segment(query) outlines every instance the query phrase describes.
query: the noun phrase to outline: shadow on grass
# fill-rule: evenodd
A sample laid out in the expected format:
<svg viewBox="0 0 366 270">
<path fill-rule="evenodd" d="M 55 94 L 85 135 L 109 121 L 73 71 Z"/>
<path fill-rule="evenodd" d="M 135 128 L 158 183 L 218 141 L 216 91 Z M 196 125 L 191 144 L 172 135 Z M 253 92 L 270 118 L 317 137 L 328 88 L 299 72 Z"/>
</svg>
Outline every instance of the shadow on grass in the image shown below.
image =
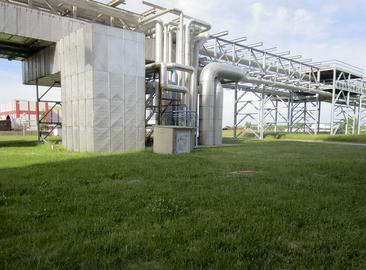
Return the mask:
<svg viewBox="0 0 366 270">
<path fill-rule="evenodd" d="M 304 160 L 314 157 L 314 151 L 306 151 L 303 144 L 296 150 L 293 144 L 279 150 L 274 144 L 264 148 L 250 148 L 250 152 L 228 149 L 208 150 L 181 156 L 164 156 L 146 152 L 114 155 L 84 156 L 64 154 L 67 159 L 24 167 L 0 169 L 0 269 L 106 269 L 178 269 L 197 268 L 235 269 L 238 258 L 249 268 L 266 268 L 269 263 L 276 268 L 321 268 L 323 264 L 345 268 L 350 264 L 361 265 L 364 261 L 363 223 L 365 219 L 360 214 L 365 204 L 364 187 L 359 184 L 356 172 L 363 172 L 364 165 L 345 158 L 344 164 L 349 170 L 349 175 L 345 179 L 343 168 L 338 166 L 339 160 L 335 158 L 330 166 L 328 161 L 317 161 L 313 167 L 301 172 L 312 177 L 302 179 L 297 175 L 290 177 L 294 167 L 297 174 Z M 253 169 L 265 168 L 265 164 L 274 164 L 267 168 L 281 174 L 276 178 L 273 173 L 251 175 L 250 182 L 247 175 L 232 175 L 233 171 L 244 171 L 243 163 L 258 163 Z M 272 157 L 276 152 L 278 161 L 288 158 L 288 164 L 279 171 Z M 302 251 L 297 256 L 292 250 L 299 245 Z M 329 152 L 329 157 L 338 157 L 340 152 Z M 303 151 L 303 159 L 298 161 L 299 151 Z M 348 155 L 353 157 L 355 153 L 348 151 Z M 308 265 L 307 258 L 313 258 Z M 233 154 L 241 154 L 233 159 Z M 195 246 L 192 251 L 192 238 Z"/>
<path fill-rule="evenodd" d="M 33 269 L 39 267 L 45 269 L 74 269 L 83 266 L 87 269 L 101 269 L 108 265 L 113 265 L 112 269 L 124 269 L 125 264 L 138 265 L 141 253 L 153 257 L 158 255 L 158 242 L 148 235 L 159 234 L 162 238 L 167 233 L 163 230 L 155 230 L 153 224 L 162 224 L 167 221 L 177 224 L 176 219 L 183 218 L 194 209 L 190 207 L 191 198 L 172 190 L 172 185 L 182 191 L 186 181 L 179 183 L 178 179 L 188 175 L 187 179 L 209 175 L 212 179 L 213 173 L 197 171 L 204 165 L 216 167 L 208 162 L 201 163 L 197 155 L 173 156 L 161 156 L 147 151 L 139 153 L 78 157 L 65 160 L 32 165 L 25 167 L 0 169 L 0 242 L 1 246 L 0 259 L 0 269 Z M 162 241 L 165 252 L 171 252 L 176 249 L 166 241 Z M 147 236 L 137 239 L 135 234 L 138 230 Z M 28 145 L 35 142 L 10 142 L 10 145 L 17 143 Z M 163 265 L 164 261 L 158 261 L 159 265 Z M 99 252 L 105 248 L 107 252 Z"/>
<path fill-rule="evenodd" d="M 37 141 L 25 140 L 9 140 L 5 141 L 0 141 L 0 148 L 3 147 L 33 147 L 37 145 L 38 145 L 38 143 Z"/>
</svg>

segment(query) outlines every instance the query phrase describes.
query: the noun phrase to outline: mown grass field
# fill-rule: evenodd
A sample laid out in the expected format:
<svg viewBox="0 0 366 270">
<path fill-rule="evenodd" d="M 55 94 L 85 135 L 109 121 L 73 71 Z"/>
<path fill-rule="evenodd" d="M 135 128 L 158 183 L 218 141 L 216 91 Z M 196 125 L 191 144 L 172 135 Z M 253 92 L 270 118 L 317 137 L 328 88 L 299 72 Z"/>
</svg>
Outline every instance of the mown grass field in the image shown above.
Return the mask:
<svg viewBox="0 0 366 270">
<path fill-rule="evenodd" d="M 343 142 L 362 143 L 366 143 L 366 134 L 356 135 L 336 135 L 332 136 L 328 134 L 320 134 L 316 135 L 306 134 L 286 134 L 281 137 L 281 139 L 285 139 L 304 140 L 317 140 L 326 141 Z"/>
<path fill-rule="evenodd" d="M 275 134 L 269 133 L 271 134 L 264 134 L 267 140 L 279 139 L 286 140 L 286 139 L 291 140 L 307 140 L 328 141 L 341 142 L 362 143 L 366 143 L 366 133 L 358 135 L 342 135 L 340 134 L 332 136 L 328 134 L 319 134 L 315 135 L 311 134 L 289 134 L 281 133 Z M 254 134 L 249 133 L 245 133 L 238 138 L 242 141 L 255 138 Z M 233 137 L 233 130 L 223 130 L 223 138 L 228 138 Z"/>
<path fill-rule="evenodd" d="M 235 146 L 198 150 L 191 154 L 179 156 L 164 156 L 153 154 L 150 150 L 140 153 L 105 155 L 101 154 L 80 154 L 67 152 L 58 145 L 36 145 L 32 138 L 13 141 L 13 137 L 0 137 L 0 269 L 346 269 L 366 269 L 366 152 L 364 147 L 336 145 L 324 145 L 282 141 L 270 142 L 244 141 Z"/>
</svg>

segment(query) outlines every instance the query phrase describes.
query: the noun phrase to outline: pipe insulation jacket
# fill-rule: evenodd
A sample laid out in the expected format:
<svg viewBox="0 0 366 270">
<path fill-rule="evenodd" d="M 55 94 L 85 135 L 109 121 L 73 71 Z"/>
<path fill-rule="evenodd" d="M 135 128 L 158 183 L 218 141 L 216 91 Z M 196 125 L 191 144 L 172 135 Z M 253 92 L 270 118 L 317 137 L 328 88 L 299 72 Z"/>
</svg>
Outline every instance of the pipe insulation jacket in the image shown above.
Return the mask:
<svg viewBox="0 0 366 270">
<path fill-rule="evenodd" d="M 239 67 L 225 64 L 215 63 L 211 63 L 206 66 L 203 69 L 200 76 L 200 103 L 199 138 L 201 145 L 214 145 L 221 144 L 222 141 L 219 135 L 221 133 L 222 125 L 222 103 L 223 96 L 220 91 L 222 87 L 220 82 L 225 79 L 235 82 L 240 82 L 251 83 L 257 85 L 266 85 L 295 92 L 299 92 L 300 91 L 321 96 L 329 97 L 332 94 L 321 90 L 294 85 L 289 85 L 285 83 L 260 78 L 256 78 L 249 75 L 248 72 Z"/>
<path fill-rule="evenodd" d="M 162 22 L 158 20 L 156 21 L 155 32 L 155 56 L 156 62 L 162 62 L 163 60 L 164 45 L 163 47 L 164 40 L 163 34 L 164 32 L 164 27 Z"/>
</svg>

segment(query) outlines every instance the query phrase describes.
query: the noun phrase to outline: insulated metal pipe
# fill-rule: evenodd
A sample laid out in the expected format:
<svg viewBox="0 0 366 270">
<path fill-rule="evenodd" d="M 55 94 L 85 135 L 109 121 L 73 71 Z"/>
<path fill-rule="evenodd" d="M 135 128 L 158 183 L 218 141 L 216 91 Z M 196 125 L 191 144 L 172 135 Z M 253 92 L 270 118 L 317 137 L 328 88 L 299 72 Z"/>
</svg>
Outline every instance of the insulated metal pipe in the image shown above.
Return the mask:
<svg viewBox="0 0 366 270">
<path fill-rule="evenodd" d="M 166 24 L 164 26 L 164 36 L 163 41 L 164 39 L 163 45 L 164 43 L 163 54 L 163 62 L 169 62 L 168 57 L 169 59 L 169 26 L 170 25 Z"/>
<path fill-rule="evenodd" d="M 196 37 L 194 41 L 193 52 L 193 57 L 191 65 L 193 66 L 195 70 L 193 75 L 191 75 L 195 77 L 191 79 L 191 86 L 192 84 L 190 95 L 191 99 L 190 103 L 190 107 L 192 111 L 198 112 L 197 107 L 197 98 L 198 94 L 197 83 L 198 74 L 199 62 L 199 52 L 203 45 L 209 38 L 209 34 L 207 33 L 205 34 L 201 34 Z M 197 118 L 197 122 L 198 124 L 198 120 Z"/>
<path fill-rule="evenodd" d="M 243 77 L 243 70 L 226 65 L 213 63 L 206 66 L 202 71 L 200 77 L 200 91 L 201 89 L 200 102 L 199 133 L 199 143 L 202 145 L 216 145 L 221 143 L 217 137 L 218 131 L 222 129 L 222 124 L 217 117 L 217 111 L 223 110 L 217 106 L 222 103 L 216 100 L 220 98 L 220 88 L 218 85 L 221 79 L 227 79 L 233 81 L 240 81 Z"/>
<path fill-rule="evenodd" d="M 155 26 L 155 61 L 158 62 L 162 62 L 163 60 L 163 24 L 161 21 L 157 20 Z"/>
<path fill-rule="evenodd" d="M 187 94 L 189 93 L 189 89 L 187 87 L 183 86 L 169 84 L 168 75 L 168 71 L 171 70 L 177 70 L 185 72 L 193 73 L 193 68 L 191 67 L 175 63 L 168 63 L 168 64 L 160 62 L 161 63 L 154 63 L 146 65 L 145 68 L 147 71 L 152 70 L 159 70 L 160 78 L 160 87 L 165 90 L 167 91 L 176 92 Z"/>
<path fill-rule="evenodd" d="M 239 57 L 238 56 L 234 57 L 230 54 L 226 54 L 219 51 L 214 51 L 207 49 L 203 50 L 199 50 L 201 54 L 212 58 L 224 59 L 228 59 L 228 60 L 233 62 L 242 64 L 243 65 L 252 67 L 260 69 L 264 68 L 264 69 L 275 72 L 280 73 L 287 75 L 290 75 L 290 71 L 288 69 L 280 68 L 281 67 L 266 64 L 264 67 L 262 63 L 257 63 L 256 61 Z M 305 79 L 309 80 L 309 75 L 305 75 L 304 78 Z"/>
<path fill-rule="evenodd" d="M 201 95 L 200 116 L 200 125 L 199 140 L 201 145 L 211 145 L 222 144 L 216 134 L 220 131 L 221 133 L 222 123 L 222 116 L 221 120 L 216 113 L 216 111 L 221 111 L 221 100 L 215 101 L 215 99 L 221 97 L 217 93 L 217 84 L 222 80 L 226 79 L 235 82 L 244 82 L 259 85 L 266 85 L 282 89 L 286 89 L 293 92 L 298 92 L 300 91 L 329 97 L 331 94 L 322 90 L 306 88 L 301 86 L 291 85 L 266 79 L 251 77 L 248 72 L 239 67 L 217 63 L 210 63 L 202 71 L 200 78 Z"/>
</svg>

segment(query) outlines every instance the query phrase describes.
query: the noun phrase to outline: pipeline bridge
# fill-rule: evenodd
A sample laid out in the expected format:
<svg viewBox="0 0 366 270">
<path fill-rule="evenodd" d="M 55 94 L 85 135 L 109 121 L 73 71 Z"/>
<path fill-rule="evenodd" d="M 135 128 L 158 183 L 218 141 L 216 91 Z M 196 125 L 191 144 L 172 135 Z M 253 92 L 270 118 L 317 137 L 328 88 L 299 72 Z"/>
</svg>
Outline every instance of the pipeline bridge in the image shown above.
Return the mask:
<svg viewBox="0 0 366 270">
<path fill-rule="evenodd" d="M 36 86 L 37 105 L 42 102 L 53 102 L 54 107 L 62 105 L 62 123 L 45 123 L 46 117 L 38 116 L 39 140 L 45 140 L 52 130 L 62 126 L 63 145 L 72 151 L 93 152 L 135 151 L 144 149 L 146 137 L 153 137 L 153 126 L 165 126 L 188 127 L 193 130 L 193 145 L 217 145 L 222 143 L 223 107 L 223 91 L 234 91 L 233 108 L 234 136 L 238 137 L 244 132 L 252 132 L 260 139 L 267 132 L 308 133 L 313 134 L 324 132 L 331 134 L 359 134 L 366 131 L 366 84 L 363 69 L 338 61 L 317 62 L 274 48 L 265 48 L 262 42 L 251 43 L 244 37 L 229 40 L 228 32 L 210 33 L 211 25 L 199 19 L 194 18 L 175 8 L 167 8 L 145 1 L 146 10 L 141 13 L 129 11 L 125 0 L 113 0 L 106 4 L 90 0 L 0 0 L 0 58 L 22 61 L 23 84 Z M 47 93 L 61 89 L 61 100 L 45 100 Z M 321 115 L 327 115 L 331 119 L 325 123 L 321 122 Z M 47 90 L 43 93 L 38 86 L 48 86 Z"/>
</svg>

